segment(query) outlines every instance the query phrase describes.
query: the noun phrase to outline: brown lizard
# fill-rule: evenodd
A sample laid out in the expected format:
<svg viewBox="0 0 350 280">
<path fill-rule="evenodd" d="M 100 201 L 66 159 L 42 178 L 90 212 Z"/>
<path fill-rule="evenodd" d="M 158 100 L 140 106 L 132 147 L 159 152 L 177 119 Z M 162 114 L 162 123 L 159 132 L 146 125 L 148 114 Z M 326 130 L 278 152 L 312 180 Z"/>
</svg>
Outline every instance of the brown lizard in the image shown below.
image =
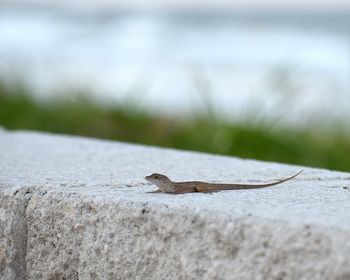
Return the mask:
<svg viewBox="0 0 350 280">
<path fill-rule="evenodd" d="M 156 193 L 161 192 L 171 194 L 179 194 L 196 192 L 200 192 L 207 193 L 220 191 L 225 190 L 255 189 L 268 187 L 282 183 L 290 180 L 300 174 L 302 170 L 296 174 L 290 177 L 276 181 L 276 182 L 260 184 L 243 184 L 235 183 L 231 184 L 219 183 L 211 183 L 198 181 L 176 182 L 171 181 L 167 176 L 160 174 L 155 173 L 144 178 L 155 185 L 160 189 L 150 193 Z"/>
</svg>

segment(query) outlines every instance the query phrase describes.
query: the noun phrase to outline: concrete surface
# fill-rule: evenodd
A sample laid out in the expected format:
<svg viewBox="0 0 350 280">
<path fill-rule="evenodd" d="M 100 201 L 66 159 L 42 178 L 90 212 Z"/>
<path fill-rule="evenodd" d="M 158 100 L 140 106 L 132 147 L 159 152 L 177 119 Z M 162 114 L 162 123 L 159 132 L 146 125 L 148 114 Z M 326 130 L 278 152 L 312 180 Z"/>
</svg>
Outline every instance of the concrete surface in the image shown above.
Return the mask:
<svg viewBox="0 0 350 280">
<path fill-rule="evenodd" d="M 182 195 L 153 194 L 145 193 L 156 189 L 144 181 L 144 176 L 154 172 L 166 173 L 174 180 L 200 180 L 222 182 L 247 182 L 254 183 L 282 178 L 298 171 L 301 167 L 150 147 L 82 138 L 29 132 L 10 132 L 0 129 L 0 279 L 350 279 L 350 174 L 317 169 L 305 168 L 303 173 L 292 181 L 266 189 L 254 190 L 224 191 L 212 194 L 195 193 Z"/>
</svg>

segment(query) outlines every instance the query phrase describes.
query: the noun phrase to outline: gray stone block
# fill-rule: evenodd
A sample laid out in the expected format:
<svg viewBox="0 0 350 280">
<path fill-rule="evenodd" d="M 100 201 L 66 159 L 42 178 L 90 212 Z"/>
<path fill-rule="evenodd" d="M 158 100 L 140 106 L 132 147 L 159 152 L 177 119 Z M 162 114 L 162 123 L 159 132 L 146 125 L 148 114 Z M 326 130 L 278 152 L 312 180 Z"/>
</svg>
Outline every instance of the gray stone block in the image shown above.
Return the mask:
<svg viewBox="0 0 350 280">
<path fill-rule="evenodd" d="M 303 167 L 304 172 L 294 180 L 270 188 L 255 190 L 226 191 L 210 194 L 195 193 L 180 195 L 156 194 L 145 193 L 156 188 L 144 181 L 144 176 L 154 172 L 164 173 L 176 180 L 202 180 L 206 181 L 254 183 L 282 178 L 297 172 L 301 167 L 150 147 L 82 138 L 27 132 L 10 132 L 2 130 L 0 134 L 0 279 L 350 279 L 350 174 Z"/>
</svg>

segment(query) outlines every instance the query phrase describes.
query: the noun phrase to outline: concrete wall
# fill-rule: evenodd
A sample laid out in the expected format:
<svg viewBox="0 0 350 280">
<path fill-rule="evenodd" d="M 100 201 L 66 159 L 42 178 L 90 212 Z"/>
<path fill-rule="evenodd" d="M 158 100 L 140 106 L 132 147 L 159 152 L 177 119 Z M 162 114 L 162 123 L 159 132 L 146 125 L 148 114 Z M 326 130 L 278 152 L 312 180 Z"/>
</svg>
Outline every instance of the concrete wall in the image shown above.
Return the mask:
<svg viewBox="0 0 350 280">
<path fill-rule="evenodd" d="M 285 177 L 299 171 L 302 167 L 210 155 L 81 138 L 28 132 L 10 132 L 3 130 L 0 134 L 0 279 L 350 279 L 350 174 L 317 169 L 305 168 L 303 173 L 293 180 L 270 188 L 255 190 L 226 191 L 210 194 L 193 193 L 183 195 L 151 194 L 145 192 L 157 189 L 144 181 L 144 176 L 156 172 L 165 173 L 175 180 L 201 180 L 205 181 L 255 183 L 269 181 Z"/>
</svg>

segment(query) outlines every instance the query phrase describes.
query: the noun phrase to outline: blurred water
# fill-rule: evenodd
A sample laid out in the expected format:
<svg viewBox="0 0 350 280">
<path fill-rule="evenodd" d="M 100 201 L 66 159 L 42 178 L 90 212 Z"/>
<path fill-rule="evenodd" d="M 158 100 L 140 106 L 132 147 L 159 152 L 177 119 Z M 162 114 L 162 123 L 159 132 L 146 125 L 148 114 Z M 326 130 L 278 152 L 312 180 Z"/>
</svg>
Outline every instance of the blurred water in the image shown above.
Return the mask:
<svg viewBox="0 0 350 280">
<path fill-rule="evenodd" d="M 169 12 L 162 11 L 154 12 L 61 8 L 0 6 L 0 76 L 10 79 L 15 76 L 22 76 L 40 97 L 55 94 L 61 89 L 77 88 L 88 89 L 94 92 L 102 102 L 108 103 L 112 100 L 134 100 L 147 109 L 162 113 L 179 114 L 204 110 L 213 110 L 229 120 L 240 120 L 246 118 L 271 118 L 286 124 L 301 124 L 324 121 L 336 118 L 346 120 L 350 115 L 349 76 L 349 52 L 350 18 L 346 12 L 290 14 L 246 12 L 233 12 L 219 13 L 185 11 Z"/>
</svg>

